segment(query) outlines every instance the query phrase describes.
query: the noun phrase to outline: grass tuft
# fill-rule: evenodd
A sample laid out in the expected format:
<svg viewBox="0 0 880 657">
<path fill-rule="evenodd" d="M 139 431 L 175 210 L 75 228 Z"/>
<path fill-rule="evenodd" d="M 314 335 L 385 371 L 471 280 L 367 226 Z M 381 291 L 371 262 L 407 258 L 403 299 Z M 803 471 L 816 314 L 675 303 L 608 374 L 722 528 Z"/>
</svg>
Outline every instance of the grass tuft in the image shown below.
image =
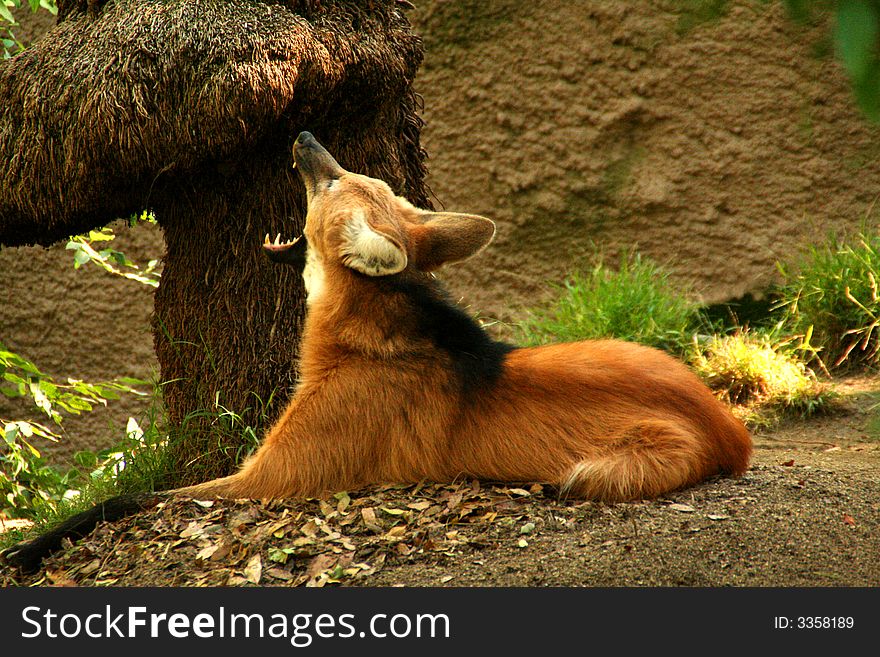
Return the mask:
<svg viewBox="0 0 880 657">
<path fill-rule="evenodd" d="M 780 265 L 780 270 L 785 280 L 779 291 L 779 308 L 785 309 L 787 326 L 791 332 L 810 336 L 811 342 L 819 346 L 814 356 L 830 369 L 861 366 L 875 367 L 880 359 L 880 267 L 880 235 L 861 231 L 850 241 L 844 241 L 832 236 L 825 243 L 809 247 L 791 266 Z"/>
<path fill-rule="evenodd" d="M 827 385 L 820 382 L 812 371 L 798 357 L 787 343 L 773 343 L 769 336 L 743 330 L 730 335 L 712 337 L 704 344 L 696 346 L 691 364 L 710 387 L 724 400 L 741 408 L 744 419 L 754 424 L 770 424 L 789 415 L 804 417 L 828 411 L 835 395 Z"/>
<path fill-rule="evenodd" d="M 645 344 L 680 354 L 687 350 L 693 333 L 703 321 L 698 307 L 672 283 L 668 271 L 636 253 L 622 255 L 616 270 L 607 267 L 598 256 L 591 270 L 572 274 L 558 289 L 560 294 L 556 301 L 548 307 L 531 311 L 530 316 L 519 327 L 524 342 L 530 345 L 589 339 L 614 338 Z"/>
</svg>

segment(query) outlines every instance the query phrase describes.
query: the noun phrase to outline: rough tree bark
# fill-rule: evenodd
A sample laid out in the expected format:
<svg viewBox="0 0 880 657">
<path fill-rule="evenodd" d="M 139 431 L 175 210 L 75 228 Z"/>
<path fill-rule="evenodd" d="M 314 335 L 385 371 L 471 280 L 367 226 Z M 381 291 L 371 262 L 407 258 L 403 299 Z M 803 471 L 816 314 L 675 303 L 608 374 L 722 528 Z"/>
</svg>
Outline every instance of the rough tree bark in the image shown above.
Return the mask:
<svg viewBox="0 0 880 657">
<path fill-rule="evenodd" d="M 417 205 L 428 207 L 417 103 L 412 83 L 422 58 L 421 40 L 413 34 L 398 2 L 290 0 L 239 3 L 223 0 L 120 0 L 101 6 L 91 1 L 60 1 L 59 24 L 30 49 L 0 65 L 0 158 L 6 165 L 0 172 L 0 243 L 5 247 L 52 243 L 146 208 L 154 211 L 167 243 L 162 280 L 155 296 L 154 341 L 164 383 L 164 398 L 173 426 L 187 426 L 176 451 L 179 473 L 163 485 L 186 484 L 230 471 L 241 437 L 217 431 L 203 413 L 219 404 L 239 414 L 248 425 L 259 426 L 264 405 L 271 399 L 270 417 L 279 411 L 292 388 L 304 293 L 299 275 L 265 261 L 259 246 L 264 234 L 294 236 L 301 232 L 305 205 L 303 188 L 291 166 L 291 144 L 300 130 L 312 131 L 346 168 L 382 178 Z"/>
</svg>

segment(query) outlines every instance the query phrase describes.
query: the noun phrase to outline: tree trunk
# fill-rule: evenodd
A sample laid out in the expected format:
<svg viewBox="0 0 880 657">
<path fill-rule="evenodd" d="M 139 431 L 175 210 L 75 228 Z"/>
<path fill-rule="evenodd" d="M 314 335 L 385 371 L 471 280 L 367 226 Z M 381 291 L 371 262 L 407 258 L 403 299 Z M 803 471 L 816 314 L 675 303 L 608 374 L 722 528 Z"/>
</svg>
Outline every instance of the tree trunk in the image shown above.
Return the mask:
<svg viewBox="0 0 880 657">
<path fill-rule="evenodd" d="M 246 442 L 247 426 L 259 438 L 263 425 L 281 411 L 295 381 L 297 345 L 304 309 L 304 291 L 300 275 L 265 259 L 259 246 L 265 234 L 300 235 L 305 213 L 305 193 L 292 167 L 291 145 L 301 129 L 313 132 L 345 168 L 383 179 L 417 205 L 428 207 L 417 98 L 411 86 L 422 57 L 422 46 L 394 1 L 236 3 L 222 0 L 119 0 L 104 6 L 82 2 L 62 3 L 63 21 L 27 51 L 0 65 L 4 104 L 0 109 L 0 158 L 11 164 L 0 175 L 0 245 L 48 244 L 145 208 L 153 210 L 164 233 L 166 248 L 162 281 L 155 295 L 154 340 L 172 432 L 175 471 L 163 485 L 182 485 L 228 473 Z"/>
</svg>

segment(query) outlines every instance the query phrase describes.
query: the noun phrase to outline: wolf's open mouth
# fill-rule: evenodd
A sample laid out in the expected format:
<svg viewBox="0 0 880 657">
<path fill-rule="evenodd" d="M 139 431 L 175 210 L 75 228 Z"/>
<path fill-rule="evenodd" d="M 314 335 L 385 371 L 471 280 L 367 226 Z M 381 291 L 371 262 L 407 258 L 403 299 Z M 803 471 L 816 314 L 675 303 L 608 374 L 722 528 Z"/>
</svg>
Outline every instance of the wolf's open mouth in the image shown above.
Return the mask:
<svg viewBox="0 0 880 657">
<path fill-rule="evenodd" d="M 287 250 L 299 242 L 302 237 L 302 235 L 292 240 L 281 241 L 281 234 L 278 233 L 274 241 L 270 241 L 270 236 L 267 232 L 262 247 L 271 252 L 279 252 Z"/>
<path fill-rule="evenodd" d="M 270 236 L 267 234 L 262 245 L 263 250 L 270 260 L 274 262 L 293 266 L 301 268 L 305 266 L 308 244 L 303 234 L 294 239 L 282 241 L 280 232 L 276 237 L 274 241 L 270 240 Z"/>
</svg>

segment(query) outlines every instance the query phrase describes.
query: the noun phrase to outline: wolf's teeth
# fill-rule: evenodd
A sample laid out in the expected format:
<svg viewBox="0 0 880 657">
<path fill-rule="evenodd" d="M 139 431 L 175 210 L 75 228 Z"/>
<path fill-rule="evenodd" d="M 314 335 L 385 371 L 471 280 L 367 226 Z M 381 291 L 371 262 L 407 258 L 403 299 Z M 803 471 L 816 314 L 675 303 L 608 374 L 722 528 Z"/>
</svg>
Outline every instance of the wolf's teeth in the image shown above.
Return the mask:
<svg viewBox="0 0 880 657">
<path fill-rule="evenodd" d="M 267 233 L 265 236 L 264 240 L 264 244 L 266 245 L 270 245 L 271 244 L 270 239 L 270 235 Z"/>
<path fill-rule="evenodd" d="M 280 245 L 280 241 L 281 235 L 279 232 L 276 236 L 276 237 L 273 244 L 276 246 L 278 246 Z"/>
</svg>

